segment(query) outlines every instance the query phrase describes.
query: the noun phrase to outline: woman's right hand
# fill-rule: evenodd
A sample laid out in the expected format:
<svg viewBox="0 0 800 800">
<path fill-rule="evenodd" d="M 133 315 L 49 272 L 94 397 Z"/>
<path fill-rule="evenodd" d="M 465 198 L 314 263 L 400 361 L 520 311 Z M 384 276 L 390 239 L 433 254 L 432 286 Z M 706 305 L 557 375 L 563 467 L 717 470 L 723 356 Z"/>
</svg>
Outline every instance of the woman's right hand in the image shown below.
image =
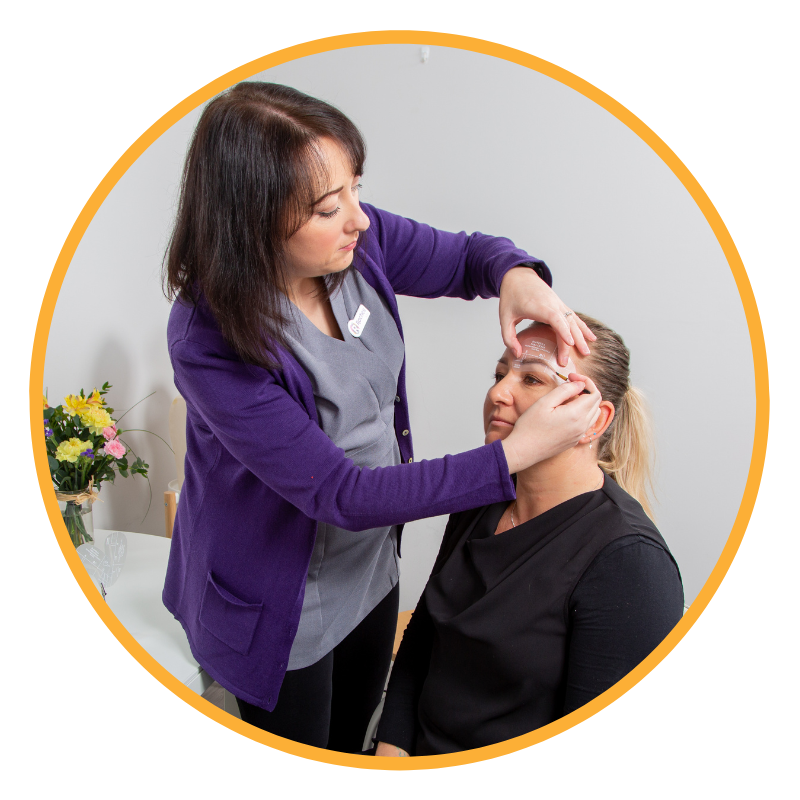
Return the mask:
<svg viewBox="0 0 800 800">
<path fill-rule="evenodd" d="M 514 474 L 548 458 L 552 457 L 576 445 L 597 418 L 601 396 L 596 386 L 589 377 L 570 372 L 570 381 L 560 385 L 541 398 L 519 416 L 512 431 L 502 442 L 510 474 Z M 581 395 L 585 387 L 590 393 Z"/>
</svg>

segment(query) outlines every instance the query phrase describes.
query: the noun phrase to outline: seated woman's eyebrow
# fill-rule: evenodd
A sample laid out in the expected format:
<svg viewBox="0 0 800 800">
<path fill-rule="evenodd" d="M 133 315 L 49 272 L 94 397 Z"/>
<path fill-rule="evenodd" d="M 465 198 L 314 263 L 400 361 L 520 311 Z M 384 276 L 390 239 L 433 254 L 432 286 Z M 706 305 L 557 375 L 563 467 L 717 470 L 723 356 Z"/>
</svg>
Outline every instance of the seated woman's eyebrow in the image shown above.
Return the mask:
<svg viewBox="0 0 800 800">
<path fill-rule="evenodd" d="M 544 358 L 538 357 L 527 357 L 520 360 L 515 360 L 515 364 L 519 364 L 520 367 L 531 365 L 540 365 L 550 370 L 555 373 L 558 371 L 548 363 Z"/>
<path fill-rule="evenodd" d="M 543 358 L 539 357 L 526 357 L 522 359 L 513 358 L 512 362 L 515 368 L 531 365 L 540 365 L 552 370 L 553 372 L 557 371 Z M 497 365 L 508 366 L 508 360 L 505 356 L 497 360 Z"/>
<path fill-rule="evenodd" d="M 549 367 L 549 365 L 543 357 L 531 356 L 530 357 L 526 357 L 520 360 L 514 359 L 519 362 L 522 366 L 530 364 L 540 364 Z"/>
<path fill-rule="evenodd" d="M 548 374 L 539 376 L 540 380 L 555 381 L 555 376 L 561 377 L 558 371 L 541 358 L 532 357 L 521 360 L 512 359 L 512 369 L 519 371 L 527 371 L 529 375 L 539 370 L 533 370 L 529 368 L 535 366 L 540 366 L 549 370 Z M 504 357 L 498 360 L 497 365 L 508 369 L 508 360 Z M 526 366 L 529 369 L 525 370 Z"/>
</svg>

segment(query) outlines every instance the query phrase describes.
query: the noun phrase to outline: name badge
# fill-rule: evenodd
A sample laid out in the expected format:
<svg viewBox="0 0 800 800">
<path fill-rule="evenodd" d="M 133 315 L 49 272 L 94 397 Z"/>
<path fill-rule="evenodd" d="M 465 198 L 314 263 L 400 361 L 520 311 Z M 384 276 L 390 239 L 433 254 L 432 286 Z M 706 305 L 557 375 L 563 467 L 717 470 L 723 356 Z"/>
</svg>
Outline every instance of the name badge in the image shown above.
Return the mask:
<svg viewBox="0 0 800 800">
<path fill-rule="evenodd" d="M 370 312 L 363 304 L 359 306 L 353 319 L 348 321 L 348 329 L 352 336 L 358 338 L 362 335 L 363 330 L 370 316 Z"/>
</svg>

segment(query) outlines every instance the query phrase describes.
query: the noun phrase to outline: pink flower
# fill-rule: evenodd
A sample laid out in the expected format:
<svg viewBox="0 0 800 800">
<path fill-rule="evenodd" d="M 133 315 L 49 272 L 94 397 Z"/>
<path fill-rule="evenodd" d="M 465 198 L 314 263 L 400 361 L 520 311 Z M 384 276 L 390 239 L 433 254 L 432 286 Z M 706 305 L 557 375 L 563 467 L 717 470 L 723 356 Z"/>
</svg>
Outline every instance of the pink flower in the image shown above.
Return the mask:
<svg viewBox="0 0 800 800">
<path fill-rule="evenodd" d="M 122 458 L 126 452 L 125 446 L 117 439 L 112 440 L 107 442 L 104 448 L 105 455 L 109 455 L 116 459 Z"/>
<path fill-rule="evenodd" d="M 115 439 L 117 435 L 117 429 L 115 425 L 112 425 L 107 427 L 103 428 L 102 433 L 105 439 L 108 441 Z"/>
</svg>

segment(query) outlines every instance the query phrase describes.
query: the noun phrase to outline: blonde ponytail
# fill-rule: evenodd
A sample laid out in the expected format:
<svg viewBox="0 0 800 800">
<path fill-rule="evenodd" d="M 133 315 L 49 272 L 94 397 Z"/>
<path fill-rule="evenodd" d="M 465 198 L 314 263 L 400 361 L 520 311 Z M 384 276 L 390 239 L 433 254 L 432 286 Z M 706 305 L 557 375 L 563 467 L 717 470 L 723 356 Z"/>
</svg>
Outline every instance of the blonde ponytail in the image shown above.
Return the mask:
<svg viewBox="0 0 800 800">
<path fill-rule="evenodd" d="M 591 354 L 586 360 L 582 370 L 597 384 L 604 400 L 612 402 L 615 410 L 614 420 L 598 442 L 598 465 L 627 492 L 637 500 L 650 518 L 655 519 L 650 498 L 654 497 L 653 484 L 653 461 L 654 443 L 651 419 L 644 396 L 639 390 L 630 385 L 630 353 L 619 335 L 599 321 L 583 314 L 577 314 L 598 338 L 591 346 Z"/>
<path fill-rule="evenodd" d="M 629 387 L 624 394 L 615 415 L 614 421 L 599 445 L 599 466 L 625 490 L 639 502 L 648 516 L 655 520 L 650 498 L 653 494 L 653 436 L 651 420 L 643 393 L 635 387 Z"/>
</svg>

